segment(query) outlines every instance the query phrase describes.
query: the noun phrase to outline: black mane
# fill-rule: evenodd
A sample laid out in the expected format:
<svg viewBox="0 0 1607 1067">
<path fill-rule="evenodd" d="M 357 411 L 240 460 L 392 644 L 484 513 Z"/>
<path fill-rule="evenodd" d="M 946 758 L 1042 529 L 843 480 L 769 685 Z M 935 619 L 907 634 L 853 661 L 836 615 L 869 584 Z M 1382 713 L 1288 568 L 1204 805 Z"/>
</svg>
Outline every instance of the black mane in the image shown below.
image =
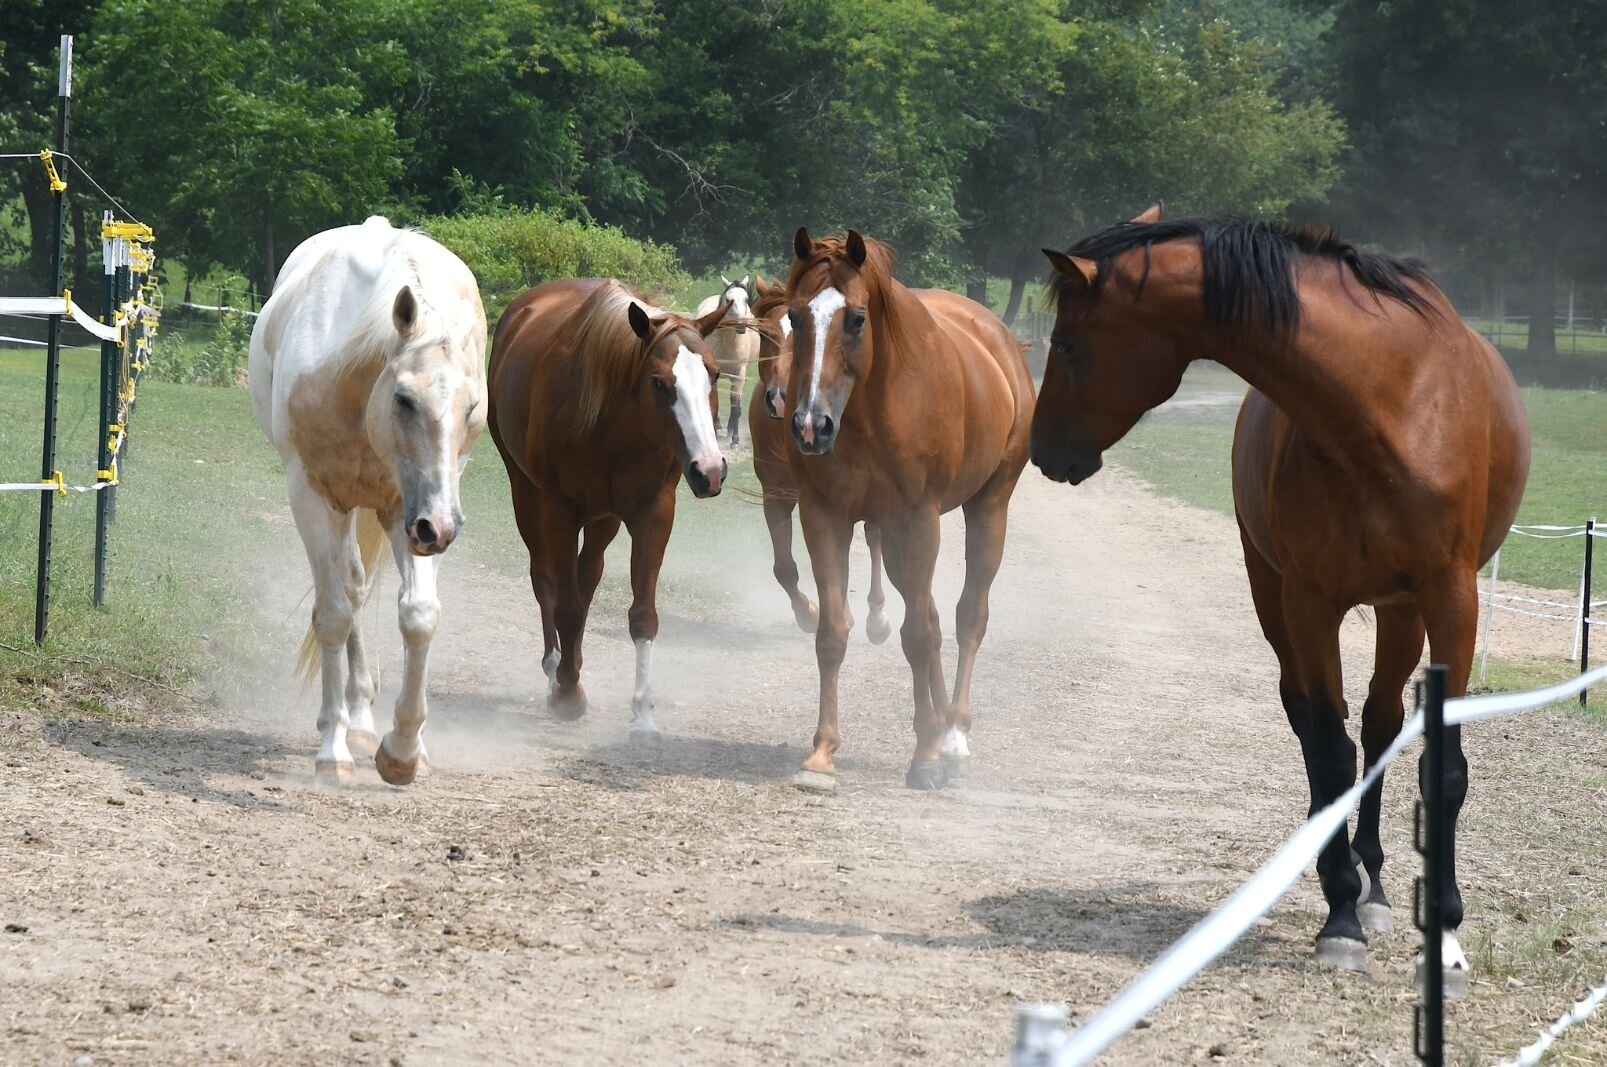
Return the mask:
<svg viewBox="0 0 1607 1067">
<path fill-rule="evenodd" d="M 1113 260 L 1122 253 L 1141 248 L 1145 254 L 1144 280 L 1148 277 L 1150 246 L 1179 239 L 1196 239 L 1201 243 L 1205 313 L 1210 321 L 1228 325 L 1261 326 L 1273 336 L 1289 334 L 1299 325 L 1300 304 L 1295 271 L 1298 256 L 1327 258 L 1346 264 L 1376 299 L 1386 295 L 1424 316 L 1436 313 L 1427 296 L 1407 282 L 1434 288 L 1433 276 L 1421 260 L 1363 251 L 1346 242 L 1332 229 L 1232 218 L 1176 218 L 1153 223 L 1121 222 L 1080 240 L 1068 254 L 1093 261 L 1099 266 L 1094 288 L 1096 294 L 1111 275 Z M 1064 293 L 1064 280 L 1055 275 L 1050 284 L 1058 299 Z"/>
</svg>

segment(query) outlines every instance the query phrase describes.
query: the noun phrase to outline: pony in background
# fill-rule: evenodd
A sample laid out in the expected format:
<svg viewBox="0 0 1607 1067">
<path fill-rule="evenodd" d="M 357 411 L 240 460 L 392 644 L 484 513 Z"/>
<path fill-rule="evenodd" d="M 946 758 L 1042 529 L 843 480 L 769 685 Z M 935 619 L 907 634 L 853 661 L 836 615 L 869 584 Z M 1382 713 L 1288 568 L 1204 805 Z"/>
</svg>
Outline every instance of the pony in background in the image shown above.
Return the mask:
<svg viewBox="0 0 1607 1067">
<path fill-rule="evenodd" d="M 739 433 L 743 397 L 748 366 L 758 360 L 760 344 L 758 333 L 747 324 L 752 314 L 747 286 L 749 280 L 747 275 L 734 282 L 722 276 L 723 289 L 721 294 L 706 298 L 699 305 L 696 313 L 699 318 L 710 314 L 722 305 L 729 305 L 731 324 L 709 337 L 709 344 L 721 374 L 729 378 L 729 414 L 727 422 L 727 440 L 733 449 L 740 447 Z M 717 409 L 714 421 L 719 422 Z"/>
</svg>

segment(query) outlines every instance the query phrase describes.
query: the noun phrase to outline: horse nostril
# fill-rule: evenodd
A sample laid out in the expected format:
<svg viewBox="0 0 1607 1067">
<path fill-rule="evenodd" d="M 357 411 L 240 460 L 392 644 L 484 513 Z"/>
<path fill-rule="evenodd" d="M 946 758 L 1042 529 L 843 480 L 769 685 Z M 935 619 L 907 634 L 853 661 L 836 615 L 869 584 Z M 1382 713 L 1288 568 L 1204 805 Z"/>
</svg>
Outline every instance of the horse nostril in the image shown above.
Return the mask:
<svg viewBox="0 0 1607 1067">
<path fill-rule="evenodd" d="M 417 541 L 424 545 L 430 545 L 435 543 L 437 539 L 437 532 L 429 520 L 422 518 L 416 521 L 414 528 L 414 535 Z"/>
<path fill-rule="evenodd" d="M 729 470 L 728 462 L 722 459 L 721 468 L 721 479 L 722 483 L 727 478 Z"/>
<path fill-rule="evenodd" d="M 818 434 L 823 438 L 828 438 L 832 436 L 834 432 L 834 428 L 833 421 L 829 414 L 823 414 L 820 419 Z"/>
</svg>

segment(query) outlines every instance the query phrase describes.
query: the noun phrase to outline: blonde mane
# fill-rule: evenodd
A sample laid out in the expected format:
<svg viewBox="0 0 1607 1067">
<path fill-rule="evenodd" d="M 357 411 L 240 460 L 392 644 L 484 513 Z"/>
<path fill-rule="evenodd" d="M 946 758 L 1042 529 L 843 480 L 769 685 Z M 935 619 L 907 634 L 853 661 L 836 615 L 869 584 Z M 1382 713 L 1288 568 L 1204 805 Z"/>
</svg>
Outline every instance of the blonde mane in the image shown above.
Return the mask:
<svg viewBox="0 0 1607 1067">
<path fill-rule="evenodd" d="M 671 314 L 620 282 L 610 279 L 590 294 L 567 326 L 558 344 L 569 351 L 575 376 L 575 388 L 571 417 L 574 430 L 582 434 L 594 429 L 610 398 L 626 392 L 641 366 L 643 342 L 631 328 L 628 312 L 631 303 L 639 304 L 651 320 Z"/>
</svg>

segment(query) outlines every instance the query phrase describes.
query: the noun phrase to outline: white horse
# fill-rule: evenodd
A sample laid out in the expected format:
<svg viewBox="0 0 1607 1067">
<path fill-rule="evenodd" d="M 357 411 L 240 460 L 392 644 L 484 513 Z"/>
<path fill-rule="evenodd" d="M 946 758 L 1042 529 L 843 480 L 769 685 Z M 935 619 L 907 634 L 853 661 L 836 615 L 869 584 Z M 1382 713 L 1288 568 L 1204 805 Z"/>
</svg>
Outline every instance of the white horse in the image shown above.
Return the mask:
<svg viewBox="0 0 1607 1067">
<path fill-rule="evenodd" d="M 733 448 L 738 447 L 747 367 L 758 358 L 759 335 L 742 323 L 751 318 L 747 274 L 735 283 L 722 275 L 723 290 L 720 294 L 708 297 L 699 304 L 696 315 L 699 319 L 711 313 L 723 303 L 729 303 L 728 321 L 736 323 L 732 328 L 719 330 L 706 338 L 721 374 L 729 378 L 730 412 L 727 427 L 727 438 Z"/>
<path fill-rule="evenodd" d="M 315 604 L 300 663 L 302 678 L 309 679 L 322 660 L 321 745 L 314 766 L 319 779 L 345 784 L 355 775 L 351 747 L 371 752 L 383 780 L 405 785 L 429 765 L 420 736 L 426 717 L 425 664 L 440 613 L 434 559 L 452 543 L 463 522 L 459 501 L 459 474 L 485 425 L 486 319 L 474 277 L 461 260 L 433 240 L 376 216 L 359 226 L 338 227 L 310 237 L 291 253 L 252 333 L 249 366 L 254 413 L 286 464 L 291 506 L 313 572 Z M 372 716 L 376 690 L 355 619 L 381 564 L 387 537 L 400 575 L 399 622 L 405 645 L 403 680 L 394 708 L 395 728 L 379 741 Z"/>
</svg>

